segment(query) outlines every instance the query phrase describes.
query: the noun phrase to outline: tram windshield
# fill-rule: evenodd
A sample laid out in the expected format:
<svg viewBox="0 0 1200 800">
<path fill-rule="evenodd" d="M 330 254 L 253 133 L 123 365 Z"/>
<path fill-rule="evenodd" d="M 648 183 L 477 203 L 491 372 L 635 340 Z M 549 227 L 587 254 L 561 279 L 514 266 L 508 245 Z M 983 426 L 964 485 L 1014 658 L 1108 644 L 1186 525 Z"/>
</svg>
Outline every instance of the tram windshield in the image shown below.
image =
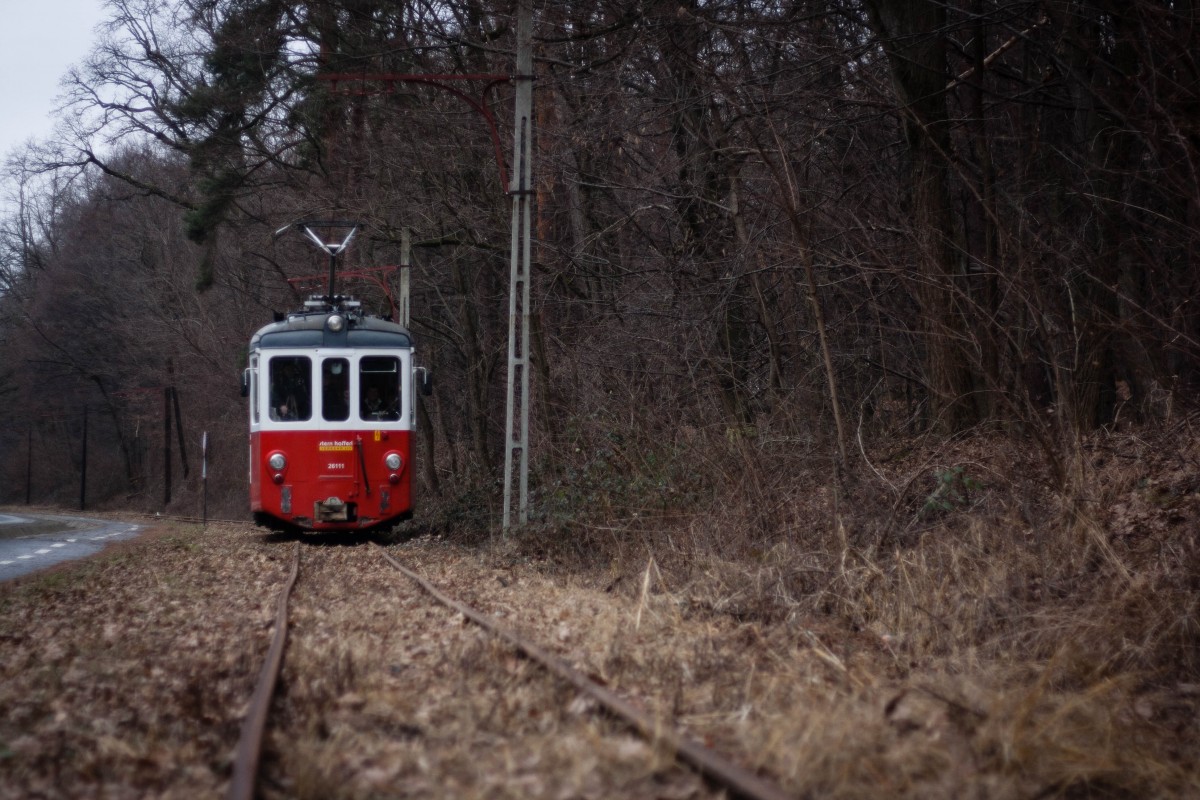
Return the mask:
<svg viewBox="0 0 1200 800">
<path fill-rule="evenodd" d="M 344 358 L 325 358 L 322 365 L 322 417 L 327 421 L 344 421 L 348 419 L 350 411 L 349 402 L 349 361 Z"/>
<path fill-rule="evenodd" d="M 270 402 L 270 417 L 274 420 L 304 421 L 311 418 L 311 360 L 304 356 L 277 356 L 270 359 L 269 368 Z"/>
<path fill-rule="evenodd" d="M 359 376 L 360 400 L 360 418 L 364 420 L 384 420 L 393 421 L 399 419 L 400 377 L 400 360 L 393 356 L 367 356 L 360 359 Z"/>
</svg>

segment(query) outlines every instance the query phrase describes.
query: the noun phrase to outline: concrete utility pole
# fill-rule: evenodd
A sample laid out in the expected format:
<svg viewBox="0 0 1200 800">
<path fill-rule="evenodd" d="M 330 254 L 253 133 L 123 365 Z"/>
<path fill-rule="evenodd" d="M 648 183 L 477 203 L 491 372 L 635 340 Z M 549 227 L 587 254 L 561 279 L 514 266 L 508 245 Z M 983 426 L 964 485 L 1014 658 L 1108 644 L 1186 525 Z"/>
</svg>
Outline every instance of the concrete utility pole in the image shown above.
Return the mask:
<svg viewBox="0 0 1200 800">
<path fill-rule="evenodd" d="M 411 283 L 411 228 L 404 226 L 401 233 L 400 289 L 400 296 L 398 314 L 398 323 L 406 328 L 410 327 Z"/>
<path fill-rule="evenodd" d="M 503 527 L 506 531 L 512 524 L 513 472 L 517 470 L 519 491 L 517 525 L 524 525 L 528 518 L 529 328 L 532 199 L 532 121 L 533 62 L 532 57 L 532 0 L 520 0 L 518 8 L 515 87 L 514 150 L 510 191 L 513 201 L 511 243 L 507 397 L 506 406 L 506 445 L 504 489 Z"/>
</svg>

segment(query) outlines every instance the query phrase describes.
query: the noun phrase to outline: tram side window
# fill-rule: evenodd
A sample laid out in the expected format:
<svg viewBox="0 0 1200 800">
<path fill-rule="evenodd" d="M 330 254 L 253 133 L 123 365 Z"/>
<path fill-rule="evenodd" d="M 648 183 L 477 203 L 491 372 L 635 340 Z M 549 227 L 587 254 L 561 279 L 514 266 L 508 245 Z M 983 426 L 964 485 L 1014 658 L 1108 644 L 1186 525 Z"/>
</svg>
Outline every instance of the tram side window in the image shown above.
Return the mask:
<svg viewBox="0 0 1200 800">
<path fill-rule="evenodd" d="M 311 416 L 311 363 L 309 357 L 299 356 L 278 356 L 271 359 L 269 363 L 270 399 L 271 403 L 270 414 L 272 420 L 290 420 L 299 421 L 308 420 Z"/>
<path fill-rule="evenodd" d="M 249 381 L 252 421 L 257 424 L 260 420 L 259 401 L 258 359 L 255 357 L 251 359 L 249 368 L 247 372 Z"/>
<path fill-rule="evenodd" d="M 399 419 L 399 359 L 393 356 L 369 356 L 361 358 L 359 379 L 360 395 L 360 417 L 364 420 L 379 420 L 394 421 Z"/>
<path fill-rule="evenodd" d="M 323 361 L 322 370 L 322 417 L 328 421 L 343 421 L 349 418 L 349 364 L 347 359 L 341 358 L 328 358 Z"/>
</svg>

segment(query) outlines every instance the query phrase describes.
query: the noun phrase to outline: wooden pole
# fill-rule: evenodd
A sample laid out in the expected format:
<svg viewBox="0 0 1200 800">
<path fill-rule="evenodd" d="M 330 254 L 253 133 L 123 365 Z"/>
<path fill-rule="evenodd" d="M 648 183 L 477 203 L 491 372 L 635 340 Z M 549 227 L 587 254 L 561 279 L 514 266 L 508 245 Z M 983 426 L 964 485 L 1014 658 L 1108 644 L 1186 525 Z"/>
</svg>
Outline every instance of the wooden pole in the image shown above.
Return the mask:
<svg viewBox="0 0 1200 800">
<path fill-rule="evenodd" d="M 175 425 L 181 460 L 183 475 L 185 479 L 189 477 L 190 472 L 188 462 L 177 389 L 173 385 L 170 389 L 174 414 Z"/>
<path fill-rule="evenodd" d="M 163 439 L 164 445 L 163 468 L 164 484 L 163 503 L 164 511 L 171 499 L 171 485 L 172 481 L 171 466 L 171 388 L 166 386 L 163 390 Z"/>
<path fill-rule="evenodd" d="M 80 486 L 79 509 L 85 510 L 87 467 L 88 414 L 88 410 L 85 404 L 83 411 L 83 423 L 81 447 L 81 471 Z"/>
<path fill-rule="evenodd" d="M 201 450 L 201 471 L 202 493 L 202 525 L 206 527 L 207 523 L 207 472 L 208 450 L 208 432 L 204 431 L 202 435 Z"/>
<path fill-rule="evenodd" d="M 25 504 L 30 506 L 31 502 L 32 474 L 32 423 L 27 430 L 27 464 L 25 494 Z"/>
</svg>

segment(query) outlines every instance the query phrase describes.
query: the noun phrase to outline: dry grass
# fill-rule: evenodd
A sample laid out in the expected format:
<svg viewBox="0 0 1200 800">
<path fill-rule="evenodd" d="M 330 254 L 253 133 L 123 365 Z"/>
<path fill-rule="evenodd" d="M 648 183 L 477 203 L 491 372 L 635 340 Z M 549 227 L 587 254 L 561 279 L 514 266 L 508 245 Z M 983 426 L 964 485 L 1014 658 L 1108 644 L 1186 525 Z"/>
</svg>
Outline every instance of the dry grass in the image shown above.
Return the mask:
<svg viewBox="0 0 1200 800">
<path fill-rule="evenodd" d="M 578 529 L 589 542 L 586 560 L 552 541 L 561 531 L 547 531 L 535 546 L 564 563 L 578 563 L 602 585 L 644 606 L 648 574 L 682 619 L 723 620 L 756 634 L 751 663 L 732 654 L 721 667 L 753 682 L 740 701 L 721 701 L 725 715 L 750 717 L 764 728 L 731 732 L 792 788 L 818 796 L 1025 797 L 1189 797 L 1200 793 L 1197 669 L 1200 645 L 1200 447 L 1186 419 L 1169 429 L 1103 433 L 1077 443 L 1067 487 L 1056 484 L 1033 450 L 1013 438 L 982 434 L 947 444 L 909 443 L 873 454 L 864 448 L 860 472 L 839 481 L 811 457 L 744 437 L 706 439 L 695 449 L 709 496 L 691 515 L 677 510 L 646 521 L 631 511 Z"/>
</svg>

